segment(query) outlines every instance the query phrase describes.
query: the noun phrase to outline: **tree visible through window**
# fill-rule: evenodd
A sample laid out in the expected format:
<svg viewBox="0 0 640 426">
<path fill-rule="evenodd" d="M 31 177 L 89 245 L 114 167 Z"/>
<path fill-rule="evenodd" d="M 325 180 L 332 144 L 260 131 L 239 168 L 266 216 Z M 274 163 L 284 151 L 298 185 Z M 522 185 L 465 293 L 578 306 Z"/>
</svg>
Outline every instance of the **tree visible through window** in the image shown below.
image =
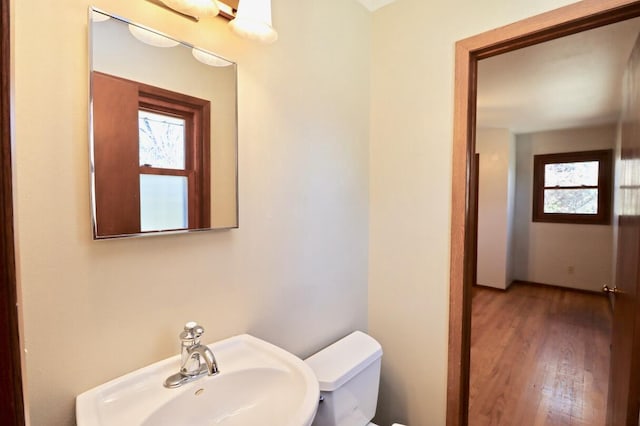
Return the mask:
<svg viewBox="0 0 640 426">
<path fill-rule="evenodd" d="M 611 200 L 611 164 L 612 158 L 610 150 L 602 150 L 540 155 L 534 156 L 534 183 L 533 206 L 533 221 L 571 223 L 608 224 L 610 220 Z"/>
<path fill-rule="evenodd" d="M 186 119 L 179 117 L 175 117 L 165 114 L 161 114 L 149 111 L 141 110 L 138 113 L 139 125 L 139 161 L 141 166 L 145 165 L 162 168 L 171 169 L 184 169 L 185 165 L 185 159 Z"/>
</svg>

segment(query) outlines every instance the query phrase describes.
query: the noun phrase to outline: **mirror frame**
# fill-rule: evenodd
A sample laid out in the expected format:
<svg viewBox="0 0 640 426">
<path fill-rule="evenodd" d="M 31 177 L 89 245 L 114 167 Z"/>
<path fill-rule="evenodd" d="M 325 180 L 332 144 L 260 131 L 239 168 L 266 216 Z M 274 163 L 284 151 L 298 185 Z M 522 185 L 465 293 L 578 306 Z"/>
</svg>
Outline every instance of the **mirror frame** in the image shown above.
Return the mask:
<svg viewBox="0 0 640 426">
<path fill-rule="evenodd" d="M 239 228 L 239 192 L 238 127 L 238 82 L 237 63 L 213 52 L 136 22 L 118 15 L 90 5 L 88 11 L 88 85 L 89 89 L 88 110 L 89 173 L 90 183 L 91 223 L 93 240 L 110 240 L 114 239 L 148 237 L 162 235 L 170 235 L 212 231 L 224 231 Z M 94 35 L 92 15 L 95 12 L 106 15 L 127 25 L 133 25 L 173 40 L 183 46 L 191 49 L 196 48 L 220 58 L 234 65 L 236 74 L 234 91 L 236 100 L 234 116 L 235 124 L 234 150 L 235 170 L 233 182 L 235 186 L 235 225 L 229 226 L 189 229 L 147 231 L 138 233 L 105 235 L 98 235 L 95 188 L 94 125 L 92 76 L 94 59 L 93 48 Z"/>
</svg>

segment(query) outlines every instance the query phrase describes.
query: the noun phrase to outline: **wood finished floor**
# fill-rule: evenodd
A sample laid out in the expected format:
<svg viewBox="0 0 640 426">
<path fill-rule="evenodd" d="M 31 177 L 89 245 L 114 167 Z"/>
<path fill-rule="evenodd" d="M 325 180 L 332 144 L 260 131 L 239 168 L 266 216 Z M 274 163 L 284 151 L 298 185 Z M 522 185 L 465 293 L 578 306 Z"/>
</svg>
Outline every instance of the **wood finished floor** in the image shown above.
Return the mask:
<svg viewBox="0 0 640 426">
<path fill-rule="evenodd" d="M 469 426 L 512 425 L 516 426 L 543 425 L 584 425 L 605 426 L 610 350 L 611 314 L 606 297 L 556 288 L 514 284 L 505 292 L 478 287 L 474 289 L 472 317 L 470 400 L 469 413 Z"/>
</svg>

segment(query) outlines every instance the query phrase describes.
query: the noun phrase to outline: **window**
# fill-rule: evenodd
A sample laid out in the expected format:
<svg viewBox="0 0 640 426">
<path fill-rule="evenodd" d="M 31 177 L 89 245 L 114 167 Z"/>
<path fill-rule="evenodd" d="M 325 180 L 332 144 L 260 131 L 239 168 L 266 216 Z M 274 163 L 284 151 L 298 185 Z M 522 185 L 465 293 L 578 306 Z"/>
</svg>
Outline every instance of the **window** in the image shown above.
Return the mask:
<svg viewBox="0 0 640 426">
<path fill-rule="evenodd" d="M 176 117 L 166 114 L 142 109 L 138 111 L 139 131 L 140 195 L 141 232 L 170 229 L 188 229 L 189 196 L 189 171 L 186 166 L 185 155 L 188 145 L 186 132 L 188 117 Z"/>
<path fill-rule="evenodd" d="M 533 222 L 548 222 L 590 224 L 609 224 L 611 215 L 612 155 L 612 150 L 601 150 L 540 155 L 534 156 L 533 197 Z"/>
<path fill-rule="evenodd" d="M 210 169 L 209 124 L 210 106 L 208 101 L 139 83 L 138 114 L 138 149 L 140 204 L 141 232 L 151 232 L 160 230 L 209 228 L 210 224 Z"/>
</svg>

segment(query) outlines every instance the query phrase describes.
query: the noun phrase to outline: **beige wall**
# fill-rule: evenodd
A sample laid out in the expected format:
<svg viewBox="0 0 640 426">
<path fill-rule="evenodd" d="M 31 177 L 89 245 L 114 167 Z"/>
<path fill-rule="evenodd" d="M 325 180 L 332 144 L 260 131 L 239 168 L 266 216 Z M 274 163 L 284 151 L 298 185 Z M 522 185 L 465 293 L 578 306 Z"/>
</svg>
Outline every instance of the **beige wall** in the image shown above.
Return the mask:
<svg viewBox="0 0 640 426">
<path fill-rule="evenodd" d="M 477 284 L 505 290 L 511 283 L 512 277 L 511 257 L 514 204 L 515 178 L 515 136 L 507 129 L 495 129 L 483 128 L 476 131 L 476 151 L 480 156 L 479 179 L 478 224 Z"/>
<path fill-rule="evenodd" d="M 612 275 L 613 243 L 613 227 L 604 225 L 564 224 L 536 222 L 531 221 L 532 204 L 533 156 L 539 154 L 606 149 L 614 149 L 617 129 L 615 124 L 592 127 L 550 131 L 518 135 L 516 144 L 517 148 L 517 175 L 514 259 L 514 279 L 595 291 L 600 291 L 603 285 L 610 282 Z"/>
<path fill-rule="evenodd" d="M 381 343 L 384 349 L 380 404 L 376 419 L 383 426 L 397 420 L 415 426 L 445 424 L 447 357 L 449 252 L 454 54 L 454 41 L 539 13 L 567 4 L 573 0 L 470 0 L 448 1 L 400 0 L 375 12 L 373 21 L 372 96 L 370 170 L 369 330 Z"/>
<path fill-rule="evenodd" d="M 240 226 L 238 230 L 124 240 L 92 241 L 90 222 L 87 104 L 88 94 L 87 11 L 90 0 L 13 0 L 16 206 L 20 284 L 22 290 L 28 395 L 33 426 L 72 426 L 75 395 L 110 379 L 178 352 L 177 334 L 186 320 L 196 319 L 205 326 L 207 342 L 247 331 L 304 357 L 354 329 L 367 329 L 368 166 L 371 15 L 356 1 L 273 1 L 274 22 L 281 36 L 276 44 L 265 46 L 234 37 L 221 19 L 196 24 L 144 1 L 93 0 L 91 4 L 217 52 L 239 64 L 239 120 Z"/>
</svg>

